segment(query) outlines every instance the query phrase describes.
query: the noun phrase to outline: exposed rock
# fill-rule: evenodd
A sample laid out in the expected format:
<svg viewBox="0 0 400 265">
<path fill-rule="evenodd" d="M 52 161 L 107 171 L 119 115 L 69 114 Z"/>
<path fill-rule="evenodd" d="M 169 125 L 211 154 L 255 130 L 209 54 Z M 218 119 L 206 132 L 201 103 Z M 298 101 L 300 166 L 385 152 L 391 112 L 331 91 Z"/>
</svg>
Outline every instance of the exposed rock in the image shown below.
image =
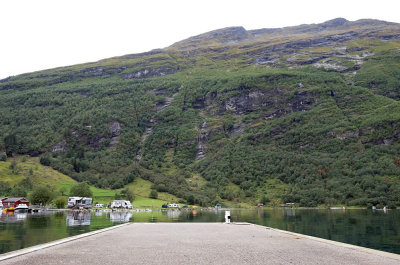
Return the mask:
<svg viewBox="0 0 400 265">
<path fill-rule="evenodd" d="M 50 152 L 64 152 L 68 151 L 68 146 L 65 140 L 64 140 L 62 141 L 61 141 L 57 143 L 50 147 Z"/>
<path fill-rule="evenodd" d="M 186 141 L 178 144 L 178 146 L 189 146 L 195 144 L 196 141 L 194 140 L 188 140 L 190 141 Z"/>
<path fill-rule="evenodd" d="M 203 105 L 205 110 L 214 115 L 223 115 L 227 110 L 237 115 L 241 115 L 252 112 L 261 108 L 264 109 L 267 119 L 277 117 L 293 112 L 309 110 L 315 101 L 315 95 L 307 91 L 302 91 L 294 93 L 294 95 L 290 95 L 289 91 L 276 87 L 277 88 L 260 91 L 253 91 L 236 95 L 220 101 L 217 92 L 213 92 L 201 98 L 197 98 L 193 101 L 198 105 Z"/>
<path fill-rule="evenodd" d="M 352 131 L 342 134 L 337 134 L 335 135 L 337 139 L 343 140 L 354 137 L 359 137 L 359 131 Z"/>
<path fill-rule="evenodd" d="M 112 137 L 110 140 L 109 145 L 108 143 L 108 147 L 112 147 L 118 144 L 119 142 L 119 138 L 117 135 L 116 137 Z"/>
<path fill-rule="evenodd" d="M 304 87 L 305 86 L 301 83 L 299 83 L 298 86 L 299 89 L 303 89 Z"/>
<path fill-rule="evenodd" d="M 111 123 L 110 128 L 111 137 L 116 137 L 120 135 L 121 127 L 119 122 L 115 121 Z"/>
<path fill-rule="evenodd" d="M 395 140 L 392 138 L 388 139 L 383 139 L 383 144 L 385 145 L 389 145 Z"/>
<path fill-rule="evenodd" d="M 159 68 L 146 68 L 136 72 L 125 74 L 122 75 L 122 78 L 125 79 L 138 79 L 142 78 L 155 77 L 162 76 L 175 73 L 177 70 L 176 68 L 168 67 L 161 67 Z"/>
<path fill-rule="evenodd" d="M 75 130 L 71 132 L 71 135 L 76 138 L 79 138 L 80 136 L 79 132 Z"/>
<path fill-rule="evenodd" d="M 242 123 L 235 123 L 231 131 L 231 134 L 234 136 L 238 135 L 242 135 L 244 132 L 244 128 Z"/>
<path fill-rule="evenodd" d="M 201 126 L 200 129 L 200 131 L 198 135 L 198 139 L 197 152 L 195 160 L 200 160 L 204 158 L 206 156 L 204 148 L 206 141 L 207 143 L 208 131 L 207 133 L 208 126 L 206 121 L 204 121 Z"/>
<path fill-rule="evenodd" d="M 78 74 L 88 75 L 93 76 L 100 76 L 104 73 L 105 67 L 101 66 L 97 66 L 99 67 L 93 67 L 84 69 L 78 72 Z"/>
</svg>

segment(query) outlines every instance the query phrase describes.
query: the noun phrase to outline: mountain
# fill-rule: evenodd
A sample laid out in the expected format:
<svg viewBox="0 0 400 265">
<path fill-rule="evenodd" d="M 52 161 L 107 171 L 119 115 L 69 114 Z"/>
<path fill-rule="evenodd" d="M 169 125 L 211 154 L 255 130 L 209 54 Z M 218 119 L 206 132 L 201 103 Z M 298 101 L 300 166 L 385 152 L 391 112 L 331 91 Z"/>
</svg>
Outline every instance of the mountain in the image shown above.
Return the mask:
<svg viewBox="0 0 400 265">
<path fill-rule="evenodd" d="M 295 202 L 302 206 L 331 205 L 386 205 L 393 207 L 400 205 L 400 24 L 368 19 L 354 21 L 338 18 L 323 23 L 273 29 L 246 30 L 242 27 L 225 28 L 194 36 L 165 48 L 139 54 L 124 55 L 90 63 L 52 69 L 10 77 L 0 81 L 0 136 L 0 148 L 8 157 L 20 154 L 39 156 L 42 164 L 49 165 L 78 181 L 85 181 L 102 188 L 120 188 L 138 178 L 150 180 L 156 190 L 173 194 L 187 202 L 203 205 L 212 205 L 217 202 L 232 203 L 255 203 L 261 201 L 275 206 L 285 202 Z"/>
</svg>

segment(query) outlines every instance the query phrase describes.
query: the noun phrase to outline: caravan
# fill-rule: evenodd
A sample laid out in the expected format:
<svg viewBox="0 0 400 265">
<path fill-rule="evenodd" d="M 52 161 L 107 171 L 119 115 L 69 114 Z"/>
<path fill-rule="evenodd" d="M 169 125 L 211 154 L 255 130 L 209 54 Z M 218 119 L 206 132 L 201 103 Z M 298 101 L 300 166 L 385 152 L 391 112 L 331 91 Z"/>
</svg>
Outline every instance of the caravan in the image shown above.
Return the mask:
<svg viewBox="0 0 400 265">
<path fill-rule="evenodd" d="M 120 208 L 131 209 L 133 208 L 130 201 L 124 200 L 114 200 L 111 205 L 111 208 Z"/>
<path fill-rule="evenodd" d="M 92 198 L 80 197 L 69 197 L 68 202 L 68 208 L 83 208 L 87 209 L 92 208 Z"/>
</svg>

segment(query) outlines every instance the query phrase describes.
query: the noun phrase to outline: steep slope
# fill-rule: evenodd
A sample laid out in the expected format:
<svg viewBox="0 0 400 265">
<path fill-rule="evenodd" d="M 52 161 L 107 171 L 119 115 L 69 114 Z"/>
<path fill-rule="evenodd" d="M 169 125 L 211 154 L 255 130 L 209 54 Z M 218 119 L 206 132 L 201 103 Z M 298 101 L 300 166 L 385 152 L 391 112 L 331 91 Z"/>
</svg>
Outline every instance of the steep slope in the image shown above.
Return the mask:
<svg viewBox="0 0 400 265">
<path fill-rule="evenodd" d="M 49 165 L 79 181 L 85 180 L 100 187 L 121 188 L 139 176 L 153 183 L 153 188 L 161 192 L 169 192 L 192 203 L 209 205 L 218 201 L 255 203 L 260 200 L 276 205 L 285 202 L 296 202 L 303 206 L 315 206 L 319 204 L 380 205 L 400 205 L 400 149 L 399 74 L 397 70 L 400 57 L 400 24 L 374 20 L 348 21 L 340 18 L 323 23 L 275 29 L 246 30 L 241 27 L 226 28 L 195 36 L 166 48 L 141 54 L 120 56 L 93 63 L 53 69 L 8 78 L 0 81 L 0 121 L 1 149 L 9 156 L 16 154 L 28 154 L 41 157 Z"/>
</svg>

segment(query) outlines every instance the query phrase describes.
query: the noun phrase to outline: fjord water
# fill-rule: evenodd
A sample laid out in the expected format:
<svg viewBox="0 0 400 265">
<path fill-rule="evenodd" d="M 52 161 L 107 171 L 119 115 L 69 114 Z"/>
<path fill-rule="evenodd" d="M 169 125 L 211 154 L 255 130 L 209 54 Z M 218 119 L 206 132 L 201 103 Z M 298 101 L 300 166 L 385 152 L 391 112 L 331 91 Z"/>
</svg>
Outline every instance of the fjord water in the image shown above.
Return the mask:
<svg viewBox="0 0 400 265">
<path fill-rule="evenodd" d="M 305 209 L 263 209 L 234 209 L 230 210 L 233 222 L 247 222 L 318 237 L 390 252 L 400 254 L 400 210 L 381 211 L 363 210 L 327 210 Z M 0 254 L 19 249 L 107 227 L 125 222 L 223 222 L 225 210 L 171 210 L 165 211 L 155 210 L 151 212 L 136 212 L 128 211 L 106 212 L 101 211 L 95 212 L 61 212 L 41 214 L 30 214 L 24 213 L 9 215 L 3 213 L 0 217 Z"/>
</svg>

